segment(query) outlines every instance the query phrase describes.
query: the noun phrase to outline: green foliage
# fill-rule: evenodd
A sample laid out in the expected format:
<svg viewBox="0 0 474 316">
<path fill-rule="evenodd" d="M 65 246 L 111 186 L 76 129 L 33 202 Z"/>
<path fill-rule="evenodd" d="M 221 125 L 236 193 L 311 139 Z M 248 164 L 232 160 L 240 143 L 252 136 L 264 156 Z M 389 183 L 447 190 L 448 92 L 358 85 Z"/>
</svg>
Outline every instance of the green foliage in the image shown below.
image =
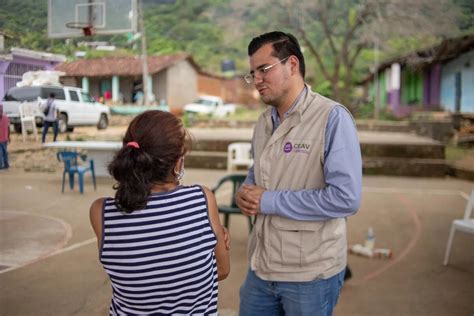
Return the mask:
<svg viewBox="0 0 474 316">
<path fill-rule="evenodd" d="M 332 92 L 332 86 L 330 82 L 326 80 L 323 80 L 322 82 L 314 86 L 314 90 L 318 92 L 320 94 L 327 97 L 331 96 Z"/>
<path fill-rule="evenodd" d="M 474 32 L 474 1 L 470 0 L 454 0 L 455 3 L 459 5 L 462 9 L 462 16 L 459 22 L 460 27 L 461 31 L 462 29 L 466 34 Z"/>
<path fill-rule="evenodd" d="M 474 157 L 474 148 L 464 147 L 460 146 L 456 146 L 452 144 L 448 144 L 445 148 L 445 150 L 446 160 L 451 161 L 461 160 L 462 159 L 468 157 Z"/>
<path fill-rule="evenodd" d="M 372 102 L 368 102 L 358 106 L 354 111 L 354 117 L 357 119 L 373 119 L 374 117 L 374 105 Z M 388 121 L 400 121 L 400 119 L 395 116 L 386 108 L 383 108 L 379 110 L 379 120 Z"/>
<path fill-rule="evenodd" d="M 364 3 L 359 0 L 335 0 L 328 2 L 308 1 L 294 1 L 290 8 L 285 7 L 289 1 L 207 0 L 176 0 L 174 4 L 158 4 L 152 0 L 143 0 L 148 54 L 171 54 L 179 52 L 189 53 L 202 68 L 219 74 L 221 61 L 225 59 L 235 60 L 238 72 L 242 73 L 248 71 L 247 46 L 250 39 L 262 33 L 277 29 L 295 34 L 303 47 L 307 65 L 307 79 L 317 91 L 326 96 L 331 96 L 334 90 L 329 81 L 328 77 L 324 78 L 319 64 L 298 32 L 299 27 L 304 29 L 309 40 L 317 50 L 328 73 L 337 75 L 338 86 L 345 94 L 350 95 L 351 89 L 350 83 L 344 82 L 344 75 L 350 71 L 348 78 L 355 82 L 359 81 L 367 75 L 375 59 L 373 47 L 363 28 L 357 28 L 352 36 L 356 39 L 347 48 L 350 53 L 356 52 L 356 43 L 366 44 L 351 69 L 346 69 L 337 62 L 335 57 L 341 56 L 340 49 L 349 27 L 357 24 L 358 11 Z M 90 51 L 84 48 L 79 49 L 87 51 L 87 58 L 140 53 L 140 41 L 131 44 L 127 42 L 127 35 L 99 36 L 74 38 L 70 40 L 47 38 L 47 0 L 1 0 L 0 11 L 0 30 L 14 37 L 7 40 L 7 47 L 13 46 L 30 49 L 64 54 L 73 60 L 78 43 L 82 41 L 106 41 L 122 49 L 111 53 L 107 52 Z M 414 37 L 399 36 L 379 44 L 387 50 L 379 55 L 381 61 L 390 57 L 434 44 L 440 39 L 433 37 L 426 37 L 421 41 Z M 470 0 L 453 0 L 453 6 L 460 6 L 463 13 L 459 23 L 460 30 L 471 33 L 474 29 L 474 2 Z M 332 51 L 330 42 L 325 34 L 321 22 L 323 16 L 328 20 L 328 28 L 331 32 L 334 46 L 339 50 L 337 54 Z M 322 16 L 313 9 L 330 2 L 330 9 Z M 232 18 L 238 13 L 239 19 Z M 288 18 L 289 11 L 292 17 Z"/>
<path fill-rule="evenodd" d="M 117 49 L 119 50 L 111 51 L 107 51 L 87 50 L 86 55 L 85 57 L 88 59 L 99 58 L 111 56 L 133 56 L 134 54 L 132 51 L 123 49 Z"/>
</svg>

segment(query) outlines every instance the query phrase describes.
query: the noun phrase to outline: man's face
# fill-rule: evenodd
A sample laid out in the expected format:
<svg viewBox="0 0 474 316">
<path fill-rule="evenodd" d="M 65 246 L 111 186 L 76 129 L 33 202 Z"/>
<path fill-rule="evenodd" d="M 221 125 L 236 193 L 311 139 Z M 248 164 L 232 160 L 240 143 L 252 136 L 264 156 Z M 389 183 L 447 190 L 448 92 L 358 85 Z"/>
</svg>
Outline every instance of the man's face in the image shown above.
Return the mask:
<svg viewBox="0 0 474 316">
<path fill-rule="evenodd" d="M 280 105 L 279 102 L 283 101 L 288 89 L 288 83 L 290 75 L 290 71 L 288 67 L 288 63 L 278 63 L 280 60 L 276 57 L 272 55 L 273 49 L 272 44 L 266 44 L 259 49 L 249 58 L 250 66 L 250 70 L 254 75 L 254 84 L 261 97 L 262 101 L 267 104 L 278 107 Z M 276 63 L 271 69 L 264 73 L 259 70 Z"/>
</svg>

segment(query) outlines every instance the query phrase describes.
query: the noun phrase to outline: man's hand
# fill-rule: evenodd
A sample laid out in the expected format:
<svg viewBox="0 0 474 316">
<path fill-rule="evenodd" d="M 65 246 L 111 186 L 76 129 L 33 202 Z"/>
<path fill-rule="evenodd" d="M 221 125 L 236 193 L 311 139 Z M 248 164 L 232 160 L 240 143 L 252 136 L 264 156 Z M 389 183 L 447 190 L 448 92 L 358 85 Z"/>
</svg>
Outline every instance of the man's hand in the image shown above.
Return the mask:
<svg viewBox="0 0 474 316">
<path fill-rule="evenodd" d="M 242 185 L 236 195 L 236 202 L 243 214 L 249 216 L 253 216 L 258 214 L 261 212 L 260 207 L 260 201 L 263 194 L 265 190 L 261 187 L 253 185 Z"/>
</svg>

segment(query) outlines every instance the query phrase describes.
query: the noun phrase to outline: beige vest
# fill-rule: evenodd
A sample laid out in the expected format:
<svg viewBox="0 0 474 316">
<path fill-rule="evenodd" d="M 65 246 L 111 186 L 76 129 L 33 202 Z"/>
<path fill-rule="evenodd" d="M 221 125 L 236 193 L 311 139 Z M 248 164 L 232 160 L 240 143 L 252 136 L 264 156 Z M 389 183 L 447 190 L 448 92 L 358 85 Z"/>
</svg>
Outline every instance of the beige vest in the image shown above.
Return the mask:
<svg viewBox="0 0 474 316">
<path fill-rule="evenodd" d="M 271 107 L 260 116 L 254 131 L 253 140 L 255 183 L 269 190 L 286 190 L 321 189 L 326 186 L 323 171 L 325 130 L 330 112 L 336 106 L 335 102 L 311 91 L 309 86 L 307 92 L 300 98 L 293 111 L 272 134 Z M 298 221 L 274 215 L 259 215 L 249 238 L 248 253 L 251 269 L 262 279 L 276 281 L 310 281 L 319 278 L 326 279 L 342 271 L 346 265 L 346 223 L 344 218 L 322 221 Z"/>
</svg>

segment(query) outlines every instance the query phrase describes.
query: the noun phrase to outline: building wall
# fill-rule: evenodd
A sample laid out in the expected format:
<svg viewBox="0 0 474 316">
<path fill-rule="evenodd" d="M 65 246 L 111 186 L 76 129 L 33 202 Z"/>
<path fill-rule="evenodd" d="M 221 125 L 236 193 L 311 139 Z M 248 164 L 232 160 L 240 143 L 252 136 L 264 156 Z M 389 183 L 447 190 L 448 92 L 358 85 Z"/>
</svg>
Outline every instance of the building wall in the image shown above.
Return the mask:
<svg viewBox="0 0 474 316">
<path fill-rule="evenodd" d="M 199 94 L 204 94 L 220 96 L 227 103 L 234 103 L 244 105 L 253 108 L 257 108 L 261 103 L 256 90 L 253 84 L 247 84 L 240 75 L 232 78 L 221 78 L 200 74 L 198 77 L 198 90 Z"/>
<path fill-rule="evenodd" d="M 100 78 L 90 77 L 89 80 L 89 94 L 95 98 L 97 101 L 101 97 L 100 90 Z M 82 86 L 82 81 L 81 84 Z"/>
<path fill-rule="evenodd" d="M 133 77 L 119 77 L 119 92 L 122 96 L 122 100 L 123 104 L 132 104 L 133 83 L 134 81 Z"/>
<path fill-rule="evenodd" d="M 401 90 L 401 103 L 404 105 L 418 105 L 422 102 L 423 92 L 423 81 L 422 74 L 418 72 L 412 70 L 406 67 L 402 72 L 401 85 L 402 85 Z"/>
<path fill-rule="evenodd" d="M 168 74 L 167 70 L 165 70 L 158 73 L 153 76 L 153 92 L 155 96 L 156 100 L 158 104 L 162 102 L 162 99 L 165 104 L 169 104 L 168 98 L 167 83 L 167 74 Z"/>
<path fill-rule="evenodd" d="M 219 96 L 224 99 L 224 102 L 228 102 L 226 96 L 226 91 L 224 87 L 224 79 L 219 78 L 200 74 L 199 76 L 198 74 L 198 90 L 199 94 Z"/>
<path fill-rule="evenodd" d="M 4 60 L 0 61 L 0 99 L 2 99 L 6 93 L 11 87 L 15 87 L 17 82 L 21 82 L 23 73 L 30 71 L 45 70 L 54 70 L 54 66 L 60 62 L 53 61 L 19 56 L 12 54 L 12 60 Z"/>
<path fill-rule="evenodd" d="M 190 102 L 198 98 L 197 79 L 197 72 L 193 66 L 186 60 L 184 60 L 168 68 L 167 73 L 167 77 L 166 88 L 168 92 L 167 95 L 167 102 L 170 107 L 181 107 Z"/>
<path fill-rule="evenodd" d="M 443 64 L 441 75 L 441 106 L 446 110 L 453 112 L 455 111 L 455 100 L 456 98 L 455 83 L 456 72 L 461 74 L 461 112 L 474 112 L 474 51 L 461 55 L 454 60 L 444 65 Z"/>
</svg>

